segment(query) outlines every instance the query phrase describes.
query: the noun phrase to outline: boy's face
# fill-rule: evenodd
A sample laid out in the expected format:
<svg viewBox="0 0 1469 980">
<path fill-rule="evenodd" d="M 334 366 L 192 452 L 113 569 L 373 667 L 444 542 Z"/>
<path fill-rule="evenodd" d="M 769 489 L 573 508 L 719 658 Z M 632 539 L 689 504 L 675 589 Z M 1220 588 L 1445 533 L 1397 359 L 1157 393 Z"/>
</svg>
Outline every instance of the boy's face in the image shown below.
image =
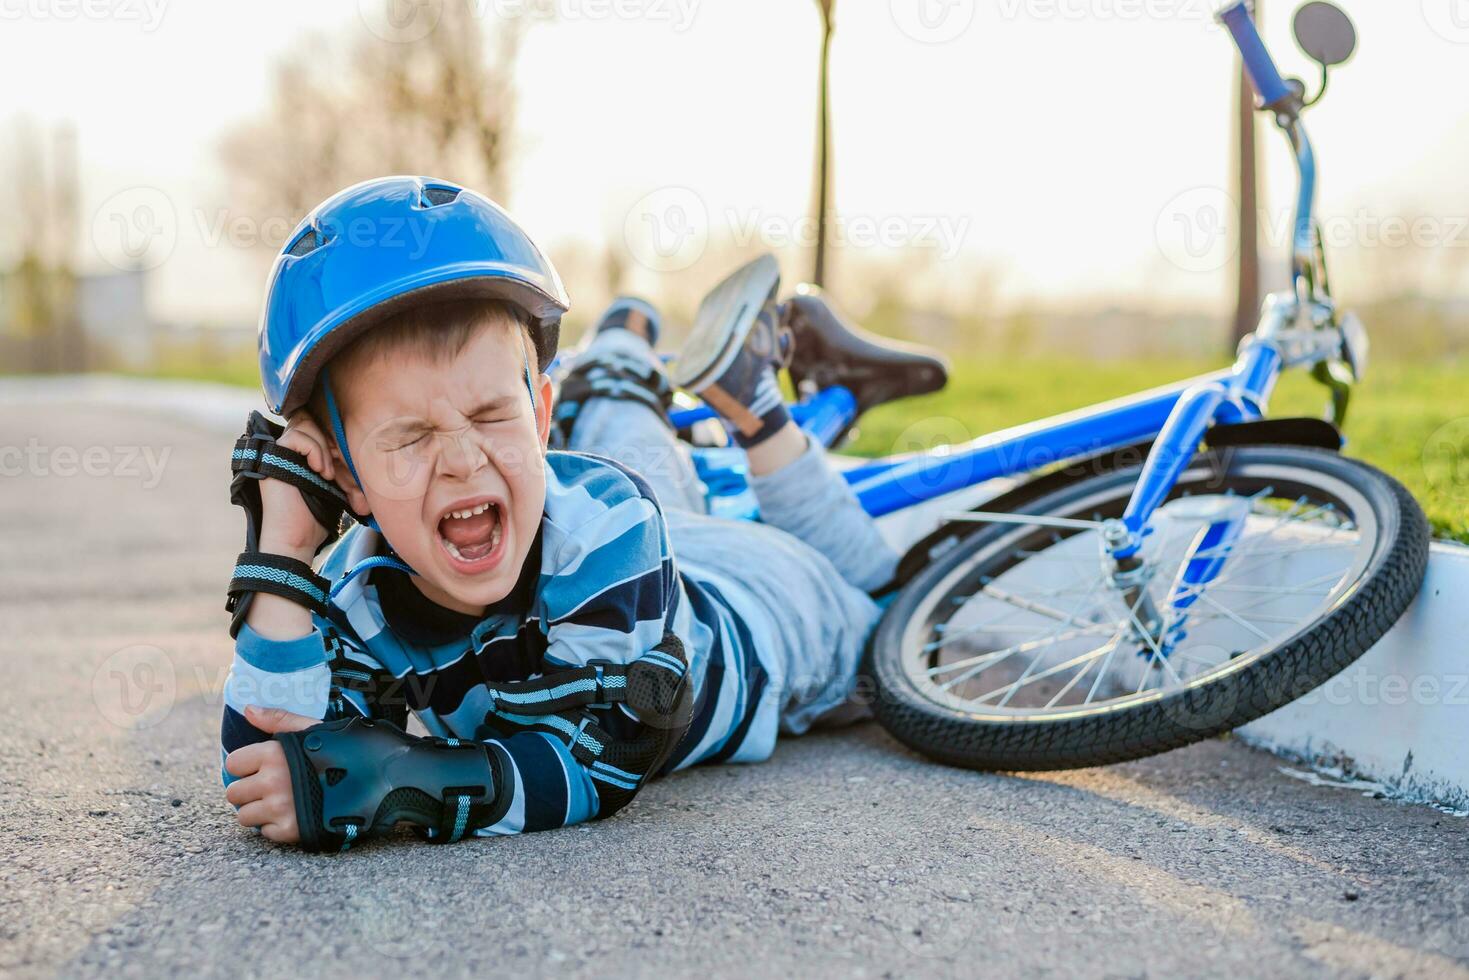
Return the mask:
<svg viewBox="0 0 1469 980">
<path fill-rule="evenodd" d="M 487 322 L 452 359 L 433 359 L 402 350 L 378 357 L 352 368 L 351 377 L 336 379 L 347 438 L 364 489 L 357 489 L 344 464 L 338 461 L 338 475 L 357 513 L 370 512 L 397 553 L 418 573 L 414 582 L 432 602 L 473 615 L 506 596 L 515 585 L 540 524 L 546 495 L 543 459 L 550 418 L 550 381 L 539 375 L 534 409 L 525 382 L 528 346 L 519 327 Z"/>
</svg>

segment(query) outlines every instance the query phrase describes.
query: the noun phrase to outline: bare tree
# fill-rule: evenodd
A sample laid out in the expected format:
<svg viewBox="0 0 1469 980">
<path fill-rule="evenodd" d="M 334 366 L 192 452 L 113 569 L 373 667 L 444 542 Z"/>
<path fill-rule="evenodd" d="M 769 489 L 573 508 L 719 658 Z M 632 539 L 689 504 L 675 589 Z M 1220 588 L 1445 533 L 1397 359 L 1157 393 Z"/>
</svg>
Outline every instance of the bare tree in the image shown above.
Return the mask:
<svg viewBox="0 0 1469 980">
<path fill-rule="evenodd" d="M 6 368 L 39 371 L 74 371 L 86 367 L 86 352 L 76 317 L 76 250 L 78 194 L 77 140 L 74 128 L 66 123 L 48 127 L 22 115 L 5 126 L 4 159 L 0 161 L 0 182 L 8 190 L 6 205 L 15 220 L 6 223 L 0 243 L 0 287 L 0 340 L 6 341 Z"/>
<path fill-rule="evenodd" d="M 529 16 L 498 20 L 487 30 L 470 2 L 442 3 L 436 27 L 423 36 L 388 39 L 368 34 L 350 45 L 334 47 L 317 42 L 300 45 L 276 70 L 271 103 L 264 116 L 244 123 L 227 135 L 220 150 L 229 176 L 232 203 L 265 221 L 292 223 L 324 197 L 350 183 L 390 173 L 424 173 L 464 183 L 503 201 L 508 192 L 507 167 L 514 120 L 514 69 Z"/>
</svg>

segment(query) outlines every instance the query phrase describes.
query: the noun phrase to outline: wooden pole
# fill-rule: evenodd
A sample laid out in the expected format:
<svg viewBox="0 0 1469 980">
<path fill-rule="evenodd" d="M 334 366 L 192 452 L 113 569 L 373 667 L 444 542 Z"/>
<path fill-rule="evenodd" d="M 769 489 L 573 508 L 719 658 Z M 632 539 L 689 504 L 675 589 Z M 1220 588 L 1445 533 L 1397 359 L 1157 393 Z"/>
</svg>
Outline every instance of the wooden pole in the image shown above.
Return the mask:
<svg viewBox="0 0 1469 980">
<path fill-rule="evenodd" d="M 821 11 L 823 31 L 819 73 L 819 89 L 817 165 L 815 179 L 816 239 L 811 281 L 818 286 L 824 285 L 826 274 L 826 253 L 830 204 L 830 172 L 831 168 L 830 145 L 829 59 L 833 27 L 833 0 L 817 0 Z"/>
<path fill-rule="evenodd" d="M 1237 195 L 1239 206 L 1239 242 L 1236 277 L 1236 306 L 1229 353 L 1233 354 L 1239 342 L 1257 327 L 1262 298 L 1261 293 L 1258 230 L 1259 196 L 1255 131 L 1256 109 L 1253 89 L 1242 67 L 1236 80 L 1237 98 L 1235 127 Z M 1254 17 L 1258 23 L 1263 0 L 1254 0 Z"/>
</svg>

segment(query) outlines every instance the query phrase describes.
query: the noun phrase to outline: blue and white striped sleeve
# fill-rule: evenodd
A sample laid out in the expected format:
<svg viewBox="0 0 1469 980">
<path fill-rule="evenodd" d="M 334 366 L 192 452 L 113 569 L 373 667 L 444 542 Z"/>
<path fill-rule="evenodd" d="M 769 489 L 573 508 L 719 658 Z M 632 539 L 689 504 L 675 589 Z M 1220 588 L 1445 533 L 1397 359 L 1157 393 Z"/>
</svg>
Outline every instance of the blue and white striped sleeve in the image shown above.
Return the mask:
<svg viewBox="0 0 1469 980">
<path fill-rule="evenodd" d="M 585 822 L 597 815 L 599 804 L 596 786 L 585 768 L 573 758 L 561 738 L 542 732 L 531 731 L 485 742 L 496 757 L 501 794 L 509 793 L 509 805 L 497 822 L 476 832 L 479 836 L 497 836 L 560 828 Z"/>
</svg>

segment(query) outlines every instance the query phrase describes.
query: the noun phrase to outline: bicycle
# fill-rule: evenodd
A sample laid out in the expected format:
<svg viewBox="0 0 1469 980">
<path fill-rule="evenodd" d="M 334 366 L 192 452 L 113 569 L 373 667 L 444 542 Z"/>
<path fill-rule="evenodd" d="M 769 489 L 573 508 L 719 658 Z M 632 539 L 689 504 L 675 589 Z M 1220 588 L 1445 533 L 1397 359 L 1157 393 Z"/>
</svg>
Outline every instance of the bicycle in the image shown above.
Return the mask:
<svg viewBox="0 0 1469 980">
<path fill-rule="evenodd" d="M 1329 3 L 1309 2 L 1295 14 L 1296 41 L 1322 68 L 1321 90 L 1310 101 L 1300 80 L 1282 78 L 1241 0 L 1218 14 L 1239 49 L 1262 111 L 1270 112 L 1294 150 L 1299 176 L 1289 289 L 1266 298 L 1258 328 L 1242 343 L 1232 368 L 939 450 L 866 462 L 845 473 L 860 502 L 874 517 L 913 507 L 1003 476 L 1029 479 L 978 509 L 950 515 L 905 555 L 863 668 L 875 685 L 874 711 L 884 728 L 911 748 L 945 763 L 980 769 L 1025 770 L 1088 766 L 1138 758 L 1228 731 L 1286 704 L 1340 672 L 1379 640 L 1411 603 L 1426 573 L 1429 532 L 1423 512 L 1401 483 L 1338 452 L 1350 392 L 1367 367 L 1367 336 L 1359 320 L 1333 302 L 1315 206 L 1315 157 L 1301 114 L 1324 95 L 1328 70 L 1350 57 L 1357 39 L 1349 18 Z M 943 385 L 931 361 L 902 355 L 873 362 L 863 384 L 880 388 L 877 397 L 840 377 L 798 377 L 804 397 L 791 408 L 795 419 L 825 446 L 835 445 L 867 404 Z M 1306 367 L 1332 391 L 1329 419 L 1267 419 L 1268 397 L 1281 370 Z M 726 316 L 757 262 L 721 284 L 725 301 L 706 305 L 700 315 Z M 793 316 L 837 317 L 820 293 L 807 291 L 788 301 Z M 699 405 L 673 412 L 674 426 L 691 433 L 713 411 Z M 732 475 L 713 465 L 714 482 Z"/>
</svg>

